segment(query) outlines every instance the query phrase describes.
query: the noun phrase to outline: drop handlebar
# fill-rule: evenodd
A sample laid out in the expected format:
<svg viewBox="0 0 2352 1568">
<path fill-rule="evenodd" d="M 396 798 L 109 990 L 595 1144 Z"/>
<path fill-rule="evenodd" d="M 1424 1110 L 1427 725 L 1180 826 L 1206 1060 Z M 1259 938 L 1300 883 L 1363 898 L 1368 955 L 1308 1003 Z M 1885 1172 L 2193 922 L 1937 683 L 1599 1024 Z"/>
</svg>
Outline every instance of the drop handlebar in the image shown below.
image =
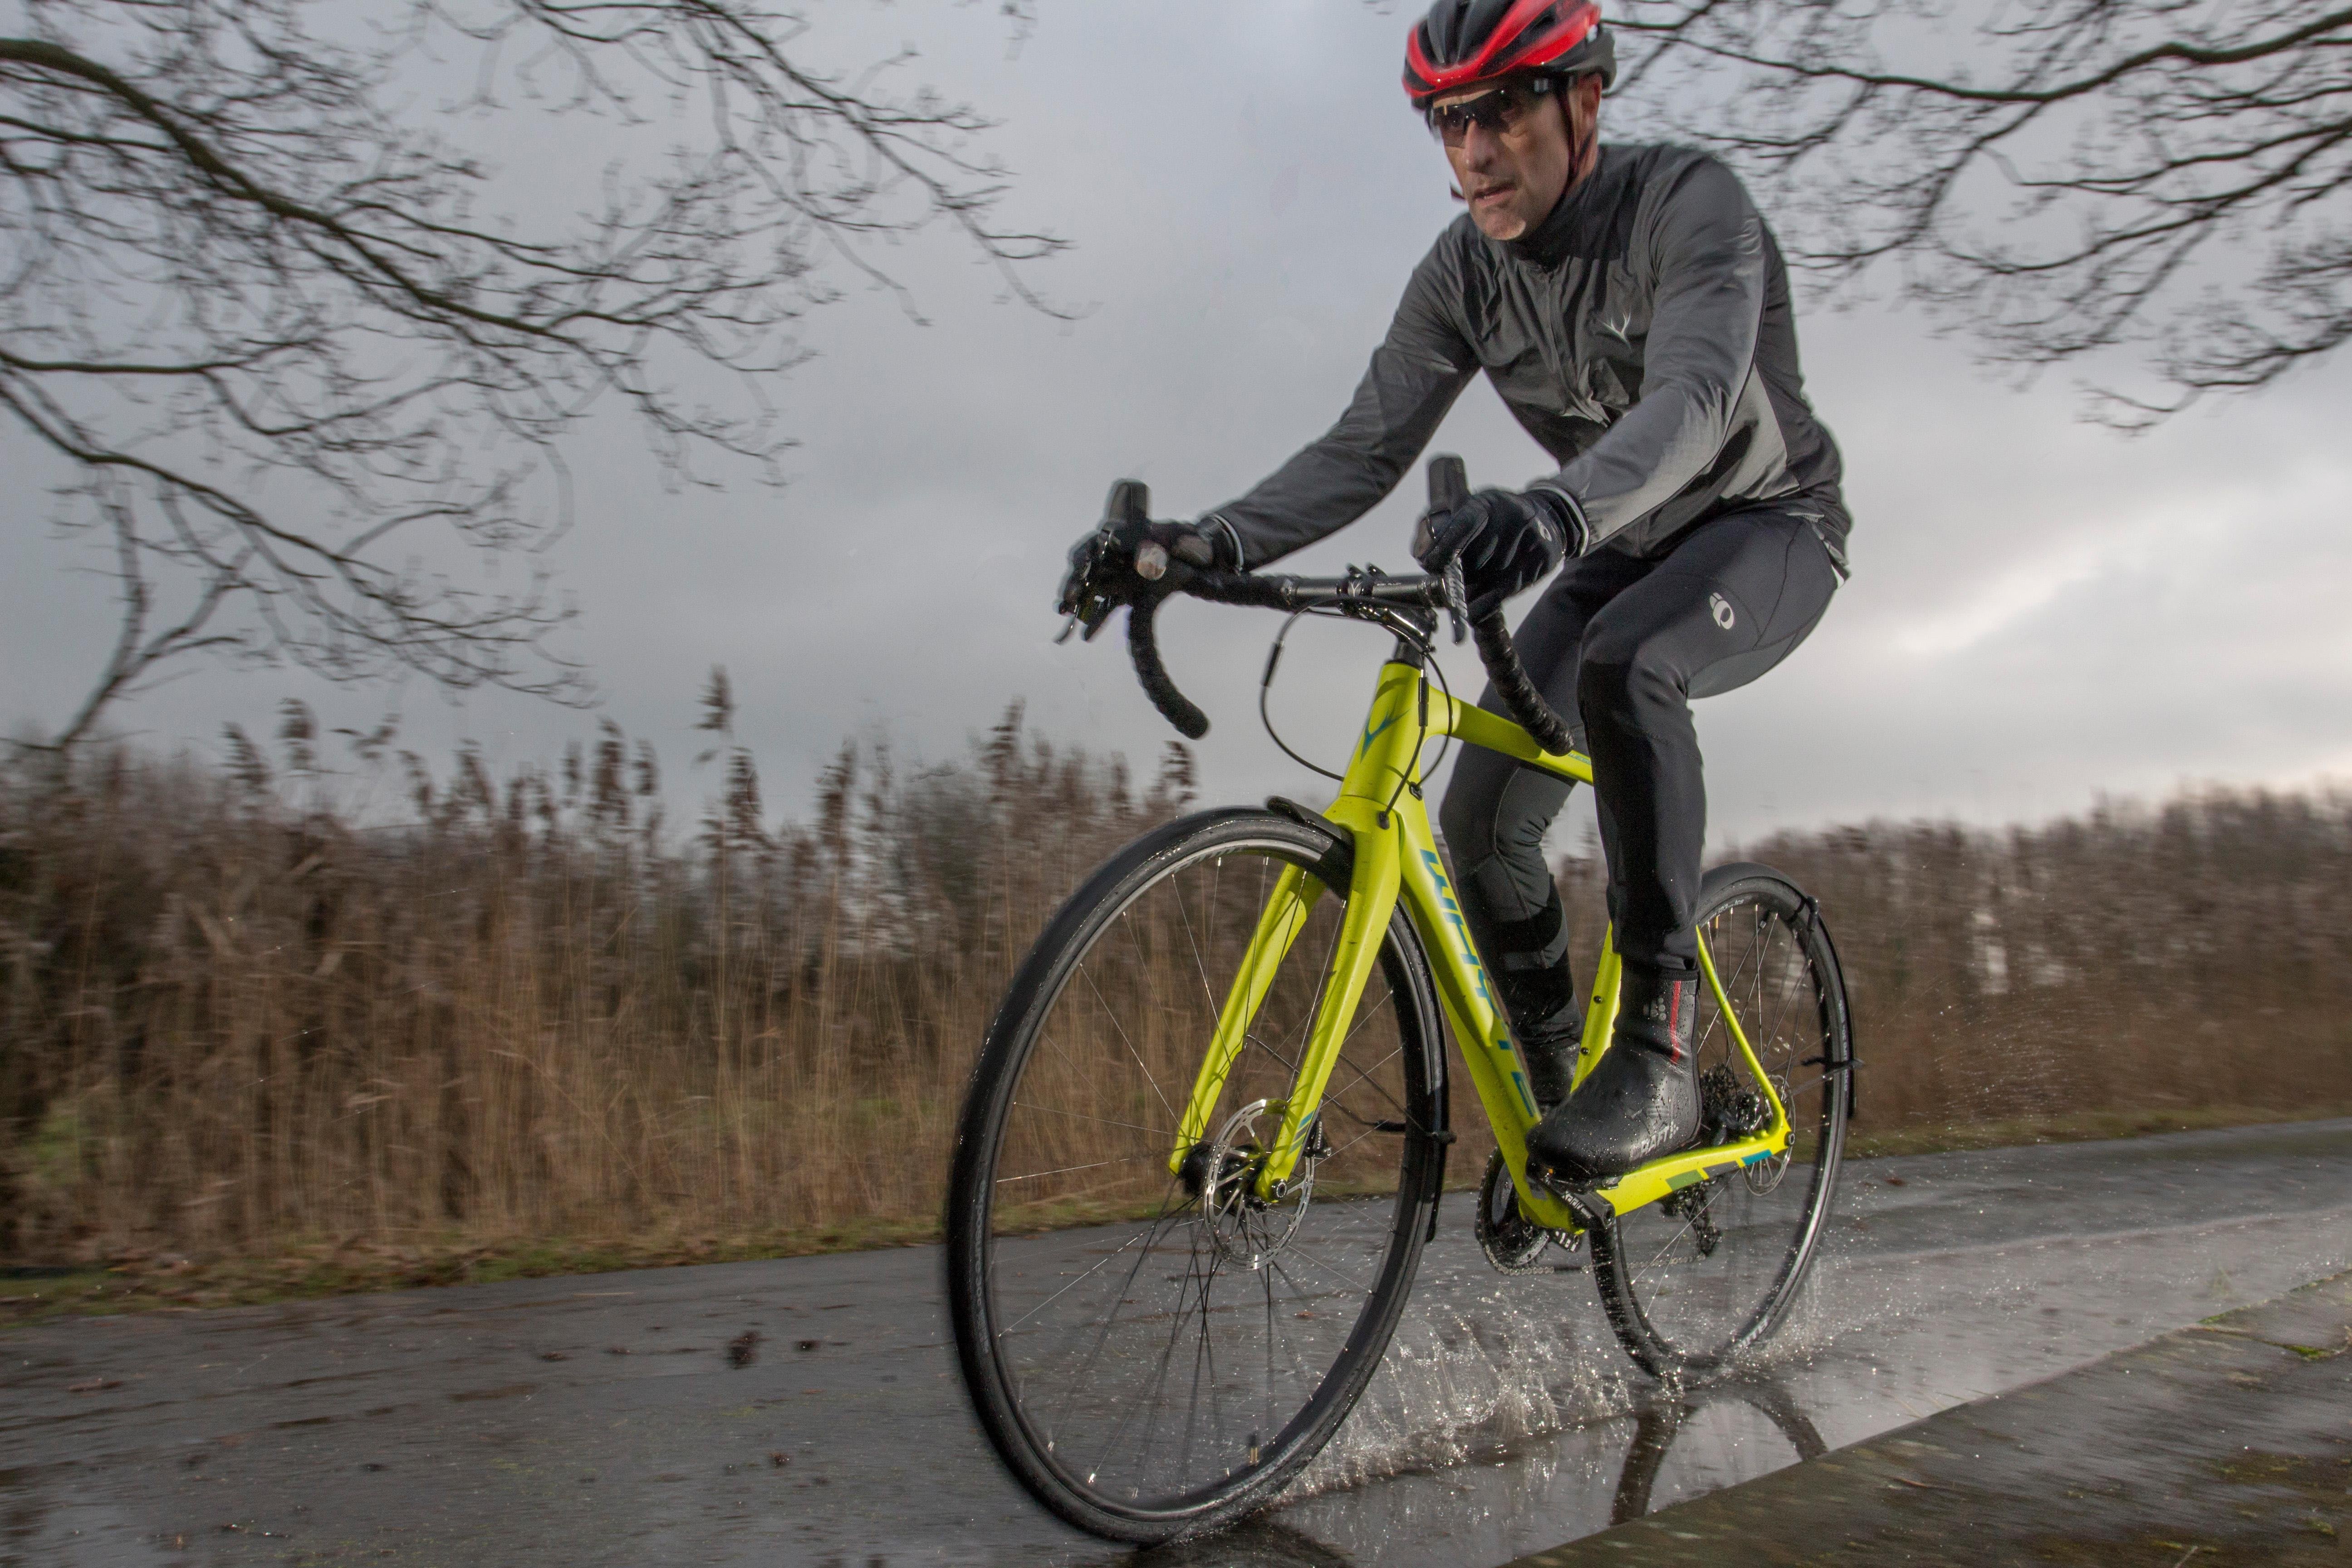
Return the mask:
<svg viewBox="0 0 2352 1568">
<path fill-rule="evenodd" d="M 1162 603 L 1178 593 L 1222 603 L 1296 612 L 1324 607 L 1388 620 L 1382 610 L 1419 616 L 1418 625 L 1433 629 L 1435 614 L 1443 610 L 1452 621 L 1455 642 L 1461 642 L 1465 623 L 1505 710 L 1549 753 L 1561 755 L 1573 748 L 1570 729 L 1531 680 L 1518 655 L 1499 604 L 1473 616 L 1465 605 L 1460 563 L 1450 559 L 1437 574 L 1397 578 L 1361 569 L 1336 578 L 1203 571 L 1171 561 L 1160 546 L 1147 542 L 1137 552 L 1136 570 L 1149 586 L 1129 602 L 1129 648 L 1139 680 L 1159 710 L 1183 736 L 1197 740 L 1210 729 L 1209 718 L 1172 681 L 1157 644 L 1156 616 Z M 1457 505 L 1468 493 L 1463 462 L 1456 457 L 1440 456 L 1429 464 L 1430 506 L 1435 511 Z M 1139 481 L 1122 480 L 1113 486 L 1105 525 L 1139 527 L 1148 511 L 1148 492 Z"/>
</svg>

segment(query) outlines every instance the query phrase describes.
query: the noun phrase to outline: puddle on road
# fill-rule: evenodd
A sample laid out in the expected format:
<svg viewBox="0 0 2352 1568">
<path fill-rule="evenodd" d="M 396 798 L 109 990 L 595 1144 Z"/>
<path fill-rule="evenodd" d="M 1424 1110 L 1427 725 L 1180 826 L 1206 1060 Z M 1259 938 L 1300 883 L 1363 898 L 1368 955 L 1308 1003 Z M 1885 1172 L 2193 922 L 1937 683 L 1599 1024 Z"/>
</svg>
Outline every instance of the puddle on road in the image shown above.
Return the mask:
<svg viewBox="0 0 2352 1568">
<path fill-rule="evenodd" d="M 1633 1370 L 1613 1342 L 1585 1277 L 1462 1282 L 1420 1295 L 1390 1360 L 1358 1415 L 1272 1518 L 1361 1568 L 1504 1562 L 1885 1432 L 1951 1406 L 2036 1381 L 2229 1308 L 2268 1298 L 2352 1262 L 2352 1211 L 2130 1236 L 1956 1249 L 1936 1258 L 1827 1255 L 1769 1353 L 1745 1377 L 1714 1387 L 1677 1393 Z"/>
</svg>

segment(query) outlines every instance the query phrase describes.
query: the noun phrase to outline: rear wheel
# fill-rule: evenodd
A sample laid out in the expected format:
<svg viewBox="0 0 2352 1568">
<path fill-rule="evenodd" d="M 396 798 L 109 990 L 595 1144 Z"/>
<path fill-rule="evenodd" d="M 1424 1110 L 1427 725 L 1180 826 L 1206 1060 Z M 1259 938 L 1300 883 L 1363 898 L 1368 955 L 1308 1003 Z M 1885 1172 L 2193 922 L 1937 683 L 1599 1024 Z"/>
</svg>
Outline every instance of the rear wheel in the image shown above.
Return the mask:
<svg viewBox="0 0 2352 1568">
<path fill-rule="evenodd" d="M 1815 904 L 1782 875 L 1759 865 L 1732 865 L 1711 871 L 1703 884 L 1697 926 L 1742 1030 L 1787 1110 L 1792 1137 L 1783 1156 L 1692 1185 L 1598 1227 L 1593 1234 L 1594 1275 L 1610 1320 L 1629 1355 L 1658 1377 L 1703 1377 L 1761 1343 L 1780 1323 L 1803 1283 L 1833 1196 L 1852 1093 L 1851 1026 L 1842 973 Z M 1733 1142 L 1760 1128 L 1767 1111 L 1711 988 L 1703 984 L 1695 1032 L 1706 1142 Z"/>
<path fill-rule="evenodd" d="M 1065 1520 L 1110 1538 L 1150 1542 L 1214 1528 L 1267 1501 L 1333 1435 L 1379 1363 L 1405 1300 L 1443 1177 L 1443 1045 L 1425 956 L 1402 910 L 1391 921 L 1293 1178 L 1272 1202 L 1255 1199 L 1250 1180 L 1281 1112 L 1333 955 L 1350 878 L 1347 841 L 1331 830 L 1263 811 L 1227 811 L 1189 818 L 1145 837 L 1106 866 L 1063 908 L 1020 970 L 991 1029 L 960 1129 L 948 1217 L 950 1303 L 963 1373 L 985 1431 L 1017 1479 Z M 1195 1156 L 1171 1173 L 1177 1126 L 1225 998 L 1270 893 L 1292 868 L 1314 897 L 1231 1070 Z"/>
</svg>

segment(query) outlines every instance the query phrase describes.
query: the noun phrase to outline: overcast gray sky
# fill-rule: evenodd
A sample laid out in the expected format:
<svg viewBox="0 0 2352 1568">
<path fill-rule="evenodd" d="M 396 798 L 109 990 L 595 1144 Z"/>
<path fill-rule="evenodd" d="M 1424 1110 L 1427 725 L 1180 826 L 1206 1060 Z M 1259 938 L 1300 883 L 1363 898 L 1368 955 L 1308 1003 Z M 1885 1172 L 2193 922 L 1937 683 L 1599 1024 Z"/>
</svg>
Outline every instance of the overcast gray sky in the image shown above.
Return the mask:
<svg viewBox="0 0 2352 1568">
<path fill-rule="evenodd" d="M 992 5 L 823 6 L 810 56 L 852 66 L 912 37 L 920 76 L 1003 118 L 992 143 L 1019 176 L 1003 215 L 1076 242 L 1033 280 L 1084 315 L 1066 324 L 1003 300 L 1002 282 L 942 233 L 885 255 L 933 324 L 916 326 L 887 295 L 859 289 L 810 322 L 816 359 L 773 389 L 800 437 L 789 488 L 675 495 L 618 425 L 573 443 L 580 517 L 551 558 L 584 613 L 566 646 L 593 668 L 612 720 L 656 743 L 688 800 L 695 698 L 711 664 L 729 667 L 772 802 L 790 810 L 845 734 L 887 734 L 904 753 L 945 759 L 1017 697 L 1045 734 L 1149 761 L 1171 734 L 1134 686 L 1119 638 L 1055 647 L 1050 601 L 1064 553 L 1120 475 L 1149 480 L 1159 515 L 1190 515 L 1241 492 L 1338 414 L 1412 265 L 1454 213 L 1441 158 L 1396 87 L 1405 16 L 1346 0 L 1190 0 L 1082 6 L 1052 1 L 1017 53 Z M 2352 774 L 2352 563 L 2349 366 L 2338 357 L 2259 397 L 2198 410 L 2134 441 L 2078 422 L 2073 388 L 2055 377 L 2024 391 L 1987 377 L 1915 315 L 1812 304 L 1800 319 L 1811 392 L 1847 458 L 1855 574 L 1809 644 L 1759 684 L 1699 706 L 1717 839 L 1877 815 L 2022 819 L 2084 807 L 2100 792 L 2154 796 L 2192 781 L 2295 783 Z M 334 689 L 295 673 L 200 671 L 119 710 L 116 723 L 155 745 L 215 749 L 225 721 L 264 732 L 281 697 L 302 697 L 331 724 L 365 725 L 396 703 L 408 744 L 437 754 L 470 736 L 499 761 L 551 760 L 593 719 L 517 697 Z M 50 538 L 26 447 L 9 434 L 0 603 L 0 721 L 55 723 L 78 700 L 113 629 L 104 581 L 66 574 L 88 547 Z M 1216 724 L 1200 749 L 1211 799 L 1314 791 L 1255 726 L 1255 682 L 1274 616 L 1182 603 L 1163 616 L 1171 668 Z M 1340 755 L 1385 643 L 1369 630 L 1308 626 L 1293 639 L 1275 707 L 1308 754 Z M 1463 399 L 1433 448 L 1465 453 L 1475 482 L 1523 483 L 1547 465 L 1482 384 Z M 1404 570 L 1415 483 L 1353 529 L 1295 561 L 1310 571 L 1365 559 Z M 488 155 L 562 157 L 561 138 L 511 138 L 483 128 Z M 1477 684 L 1467 651 L 1446 658 L 1458 688 Z"/>
</svg>

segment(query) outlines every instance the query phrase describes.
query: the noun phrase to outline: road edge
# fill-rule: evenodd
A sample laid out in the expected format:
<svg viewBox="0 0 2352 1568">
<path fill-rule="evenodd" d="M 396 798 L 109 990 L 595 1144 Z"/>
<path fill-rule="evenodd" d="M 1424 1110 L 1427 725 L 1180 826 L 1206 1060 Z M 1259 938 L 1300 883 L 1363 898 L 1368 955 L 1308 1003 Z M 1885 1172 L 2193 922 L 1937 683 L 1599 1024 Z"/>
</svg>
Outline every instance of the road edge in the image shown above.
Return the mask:
<svg viewBox="0 0 2352 1568">
<path fill-rule="evenodd" d="M 2254 1306 L 2230 1311 L 2035 1384 L 1952 1408 L 1837 1451 L 1515 1562 L 1507 1568 L 1656 1568 L 1703 1562 L 1715 1568 L 1753 1563 L 1840 1568 L 1897 1563 L 1929 1568 L 2021 1562 L 2341 1568 L 2352 1559 L 2352 1274 L 2346 1270 Z"/>
</svg>

